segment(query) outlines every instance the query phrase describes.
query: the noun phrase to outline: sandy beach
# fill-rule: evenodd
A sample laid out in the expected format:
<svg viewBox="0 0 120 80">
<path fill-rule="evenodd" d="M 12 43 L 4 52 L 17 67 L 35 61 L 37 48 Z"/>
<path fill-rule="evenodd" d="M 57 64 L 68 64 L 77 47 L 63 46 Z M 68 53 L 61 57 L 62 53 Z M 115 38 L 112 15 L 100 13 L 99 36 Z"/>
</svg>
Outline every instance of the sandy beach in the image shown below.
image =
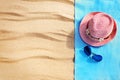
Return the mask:
<svg viewBox="0 0 120 80">
<path fill-rule="evenodd" d="M 74 0 L 0 0 L 0 80 L 73 80 L 74 78 L 74 26 Z"/>
</svg>

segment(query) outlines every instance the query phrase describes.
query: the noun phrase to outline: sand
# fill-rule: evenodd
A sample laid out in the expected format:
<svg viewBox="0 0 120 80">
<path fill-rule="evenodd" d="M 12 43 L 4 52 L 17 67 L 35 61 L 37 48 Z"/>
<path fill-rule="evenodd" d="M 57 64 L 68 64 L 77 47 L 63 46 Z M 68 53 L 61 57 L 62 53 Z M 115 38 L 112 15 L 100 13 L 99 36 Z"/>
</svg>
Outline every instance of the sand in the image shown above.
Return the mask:
<svg viewBox="0 0 120 80">
<path fill-rule="evenodd" d="M 0 80 L 73 80 L 74 78 L 74 26 L 74 0 L 0 0 Z"/>
</svg>

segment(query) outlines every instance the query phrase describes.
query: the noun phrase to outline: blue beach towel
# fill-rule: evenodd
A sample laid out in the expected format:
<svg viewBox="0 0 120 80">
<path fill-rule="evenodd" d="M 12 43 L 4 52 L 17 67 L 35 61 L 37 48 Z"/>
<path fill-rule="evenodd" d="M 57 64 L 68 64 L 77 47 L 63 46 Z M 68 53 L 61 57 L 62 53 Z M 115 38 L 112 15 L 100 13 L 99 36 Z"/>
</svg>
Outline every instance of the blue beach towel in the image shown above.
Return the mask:
<svg viewBox="0 0 120 80">
<path fill-rule="evenodd" d="M 75 0 L 75 80 L 120 80 L 120 0 Z M 117 33 L 114 39 L 105 45 L 95 48 L 97 47 L 91 47 L 93 52 L 97 54 L 99 54 L 103 56 L 103 60 L 102 61 L 97 63 L 93 62 L 91 62 L 85 54 L 83 50 L 83 49 L 87 44 L 82 41 L 80 36 L 79 35 L 79 30 L 78 32 L 79 25 L 81 21 L 84 16 L 91 12 L 96 12 L 94 11 L 104 12 L 110 15 L 115 19 L 117 26 Z"/>
</svg>

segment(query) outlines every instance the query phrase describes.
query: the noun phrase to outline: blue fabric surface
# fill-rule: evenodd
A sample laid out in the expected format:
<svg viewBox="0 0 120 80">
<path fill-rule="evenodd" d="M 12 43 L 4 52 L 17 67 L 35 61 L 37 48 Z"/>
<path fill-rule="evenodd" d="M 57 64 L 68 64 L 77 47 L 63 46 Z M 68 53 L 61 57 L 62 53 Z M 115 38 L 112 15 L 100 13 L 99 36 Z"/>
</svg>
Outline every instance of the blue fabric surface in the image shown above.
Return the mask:
<svg viewBox="0 0 120 80">
<path fill-rule="evenodd" d="M 120 80 L 120 0 L 75 0 L 75 80 Z M 78 29 L 79 27 L 79 25 L 83 17 L 87 14 L 95 11 L 97 11 L 104 12 L 110 15 L 115 19 L 117 26 L 117 33 L 114 39 L 107 44 L 101 47 L 96 47 L 98 48 L 92 47 L 91 47 L 93 52 L 99 54 L 103 56 L 103 60 L 100 62 L 96 63 L 89 60 L 89 59 L 84 53 L 83 49 L 87 44 L 82 41 L 79 35 Z"/>
</svg>

